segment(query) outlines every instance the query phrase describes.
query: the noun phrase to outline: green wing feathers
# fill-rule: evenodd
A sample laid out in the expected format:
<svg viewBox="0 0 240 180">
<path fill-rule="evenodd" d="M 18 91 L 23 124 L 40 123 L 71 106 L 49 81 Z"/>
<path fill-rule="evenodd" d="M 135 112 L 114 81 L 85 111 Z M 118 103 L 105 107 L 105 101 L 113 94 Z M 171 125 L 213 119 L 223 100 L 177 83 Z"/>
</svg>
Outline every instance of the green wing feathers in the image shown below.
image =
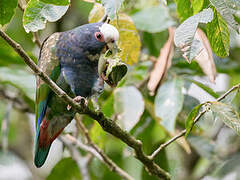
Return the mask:
<svg viewBox="0 0 240 180">
<path fill-rule="evenodd" d="M 51 95 L 52 90 L 49 88 L 47 84 L 38 77 L 37 76 L 36 98 L 36 127 L 35 148 L 35 158 L 34 162 L 37 167 L 41 167 L 45 161 L 47 157 L 51 144 L 51 143 L 47 146 L 43 147 L 39 147 L 39 142 L 40 126 L 43 120 L 46 115 L 46 112 L 48 100 Z M 45 73 L 46 73 L 55 83 L 58 78 L 60 74 L 60 68 L 59 61 L 56 56 L 56 41 L 57 43 L 59 37 L 59 33 L 55 33 L 45 40 L 42 46 L 38 63 L 39 68 Z"/>
</svg>

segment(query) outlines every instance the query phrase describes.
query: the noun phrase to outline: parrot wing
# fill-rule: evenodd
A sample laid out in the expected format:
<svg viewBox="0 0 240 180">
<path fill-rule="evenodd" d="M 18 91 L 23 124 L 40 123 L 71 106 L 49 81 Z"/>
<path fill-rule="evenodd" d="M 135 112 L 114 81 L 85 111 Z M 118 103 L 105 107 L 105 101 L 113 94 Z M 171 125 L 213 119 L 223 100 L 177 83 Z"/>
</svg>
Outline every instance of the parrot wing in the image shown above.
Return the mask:
<svg viewBox="0 0 240 180">
<path fill-rule="evenodd" d="M 56 55 L 56 44 L 59 38 L 60 33 L 54 33 L 44 41 L 40 51 L 40 55 L 38 63 L 39 68 L 45 73 L 46 73 L 55 83 L 58 78 L 60 74 L 60 64 L 58 59 Z M 38 77 L 37 78 L 36 99 L 36 105 L 35 109 L 36 115 L 36 139 L 38 139 L 40 128 L 40 126 L 44 117 L 46 113 L 46 111 L 48 100 L 52 93 L 52 91 L 47 84 Z"/>
</svg>

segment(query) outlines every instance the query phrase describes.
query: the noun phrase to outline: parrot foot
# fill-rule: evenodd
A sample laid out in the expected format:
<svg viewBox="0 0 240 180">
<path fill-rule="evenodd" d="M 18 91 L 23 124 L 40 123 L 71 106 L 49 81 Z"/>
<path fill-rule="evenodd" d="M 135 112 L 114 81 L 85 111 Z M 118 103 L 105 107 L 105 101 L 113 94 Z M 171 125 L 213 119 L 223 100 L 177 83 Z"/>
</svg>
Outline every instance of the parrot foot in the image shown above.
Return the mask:
<svg viewBox="0 0 240 180">
<path fill-rule="evenodd" d="M 78 103 L 82 106 L 87 107 L 88 106 L 88 102 L 87 99 L 81 96 L 76 96 L 73 100 Z M 72 108 L 71 105 L 68 105 L 67 108 L 68 111 Z"/>
</svg>

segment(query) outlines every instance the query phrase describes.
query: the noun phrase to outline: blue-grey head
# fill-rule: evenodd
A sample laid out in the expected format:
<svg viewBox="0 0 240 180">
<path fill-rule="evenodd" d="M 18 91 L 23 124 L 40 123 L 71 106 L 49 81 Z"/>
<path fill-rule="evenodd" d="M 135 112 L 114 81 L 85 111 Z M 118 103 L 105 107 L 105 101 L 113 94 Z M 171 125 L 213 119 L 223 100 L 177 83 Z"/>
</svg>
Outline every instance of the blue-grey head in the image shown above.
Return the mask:
<svg viewBox="0 0 240 180">
<path fill-rule="evenodd" d="M 89 23 L 91 24 L 86 24 L 78 27 L 70 31 L 64 32 L 67 34 L 67 38 L 65 35 L 65 40 L 71 42 L 74 47 L 81 49 L 81 51 L 85 54 L 95 55 L 107 50 L 108 49 L 112 50 L 114 53 L 117 46 L 116 44 L 118 40 L 119 36 L 119 33 L 117 29 L 113 26 L 109 24 L 105 23 Z"/>
</svg>

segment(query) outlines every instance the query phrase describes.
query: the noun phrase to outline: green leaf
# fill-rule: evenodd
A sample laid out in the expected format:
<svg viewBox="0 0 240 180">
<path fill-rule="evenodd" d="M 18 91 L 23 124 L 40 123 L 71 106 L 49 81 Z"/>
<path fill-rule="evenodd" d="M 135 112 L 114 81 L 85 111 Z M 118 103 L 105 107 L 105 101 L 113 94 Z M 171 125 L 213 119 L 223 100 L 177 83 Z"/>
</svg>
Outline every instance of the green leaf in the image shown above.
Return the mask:
<svg viewBox="0 0 240 180">
<path fill-rule="evenodd" d="M 100 125 L 98 123 L 94 122 L 93 126 L 91 128 L 90 133 L 90 137 L 91 137 L 93 142 L 99 146 L 100 148 L 104 148 L 106 140 L 106 132 L 104 132 Z"/>
<path fill-rule="evenodd" d="M 132 16 L 134 22 L 137 28 L 137 29 L 148 32 L 153 33 L 160 32 L 166 30 L 168 27 L 173 26 L 176 24 L 169 14 L 167 7 L 160 5 L 161 6 L 156 6 L 148 8 L 146 8 L 136 13 Z"/>
<path fill-rule="evenodd" d="M 48 177 L 45 179 L 50 180 L 60 180 L 58 179 L 65 180 L 80 180 L 82 179 L 81 176 L 79 169 L 75 161 L 71 158 L 64 158 L 58 162 L 52 170 Z"/>
<path fill-rule="evenodd" d="M 185 137 L 187 137 L 192 129 L 194 124 L 194 120 L 198 114 L 199 110 L 202 106 L 204 104 L 200 104 L 196 106 L 195 106 L 191 112 L 189 114 L 186 121 L 185 126 L 186 130 Z"/>
<path fill-rule="evenodd" d="M 228 27 L 225 21 L 221 16 L 216 10 L 217 9 L 213 8 L 214 16 L 214 20 L 209 23 L 208 23 L 206 27 L 207 35 L 213 51 L 217 56 L 221 57 L 225 57 L 229 55 L 229 47 L 230 35 Z"/>
<path fill-rule="evenodd" d="M 166 81 L 158 90 L 156 95 L 154 105 L 155 103 L 155 114 L 162 119 L 161 124 L 169 131 L 174 133 L 176 117 L 181 110 L 183 105 L 184 97 L 182 92 L 183 84 L 183 80 L 179 78 L 174 78 L 174 79 Z"/>
<path fill-rule="evenodd" d="M 184 52 L 183 57 L 185 57 L 188 62 L 191 62 L 192 58 L 193 59 L 200 53 L 202 45 L 201 44 L 199 40 L 194 39 L 195 33 L 199 23 L 205 23 L 205 24 L 212 21 L 213 17 L 213 12 L 211 8 L 207 8 L 209 9 L 205 9 L 199 13 L 193 16 L 192 16 L 186 20 L 176 29 L 174 39 L 175 45 L 180 48 L 181 48 L 181 51 Z"/>
<path fill-rule="evenodd" d="M 228 6 L 226 2 L 224 1 L 226 0 L 210 0 L 211 3 L 221 15 L 225 20 L 229 26 L 238 32 L 240 27 L 234 19 L 233 12 Z"/>
<path fill-rule="evenodd" d="M 141 116 L 144 111 L 144 101 L 142 96 L 138 89 L 133 86 L 125 86 L 120 88 L 119 88 L 114 91 L 114 108 L 115 112 L 118 116 L 118 121 L 123 127 L 125 129 L 128 131 L 130 131 L 136 124 L 139 121 Z"/>
<path fill-rule="evenodd" d="M 8 23 L 9 23 L 15 13 L 15 10 L 17 6 L 18 2 L 18 0 L 0 0 L 0 25 L 4 25 Z"/>
<path fill-rule="evenodd" d="M 220 96 L 209 87 L 200 82 L 196 81 L 192 79 L 187 78 L 186 80 L 187 80 L 195 84 L 202 89 L 208 93 L 215 98 L 218 98 Z"/>
<path fill-rule="evenodd" d="M 37 0 L 30 0 L 28 3 L 24 12 L 23 20 L 23 24 L 26 32 L 30 32 L 30 31 L 34 32 L 44 29 L 47 21 L 52 22 L 54 22 L 60 19 L 66 12 L 69 6 L 57 6 L 49 4 L 44 3 Z"/>
<path fill-rule="evenodd" d="M 240 135 L 240 118 L 238 113 L 234 110 L 232 106 L 219 102 L 211 102 L 211 103 L 210 107 L 211 111 L 215 113 L 215 117 L 218 119 L 222 120 L 226 125 L 236 131 L 237 134 Z"/>
<path fill-rule="evenodd" d="M 115 15 L 119 13 L 118 12 L 122 4 L 122 2 L 125 0 L 101 0 L 102 5 L 105 7 L 106 11 L 106 12 L 110 18 L 110 19 L 114 19 Z"/>
<path fill-rule="evenodd" d="M 114 97 L 112 93 L 105 101 L 102 106 L 101 109 L 105 116 L 109 117 L 110 119 L 114 113 L 114 107 L 113 109 L 114 101 Z"/>
<path fill-rule="evenodd" d="M 191 6 L 192 6 L 190 1 L 186 0 L 176 0 L 177 8 L 177 13 L 179 17 L 181 22 L 185 21 L 188 18 L 193 15 L 193 10 Z"/>
<path fill-rule="evenodd" d="M 39 0 L 42 2 L 48 4 L 50 4 L 58 6 L 65 6 L 70 4 L 70 0 Z"/>
<path fill-rule="evenodd" d="M 202 10 L 204 4 L 204 0 L 193 0 L 192 3 L 193 10 L 193 14 L 196 14 Z"/>
<path fill-rule="evenodd" d="M 25 95 L 29 98 L 34 101 L 35 99 L 35 79 L 34 75 L 27 72 L 21 69 L 15 68 L 0 67 L 0 83 L 9 84 L 15 87 L 19 90 Z"/>
</svg>

